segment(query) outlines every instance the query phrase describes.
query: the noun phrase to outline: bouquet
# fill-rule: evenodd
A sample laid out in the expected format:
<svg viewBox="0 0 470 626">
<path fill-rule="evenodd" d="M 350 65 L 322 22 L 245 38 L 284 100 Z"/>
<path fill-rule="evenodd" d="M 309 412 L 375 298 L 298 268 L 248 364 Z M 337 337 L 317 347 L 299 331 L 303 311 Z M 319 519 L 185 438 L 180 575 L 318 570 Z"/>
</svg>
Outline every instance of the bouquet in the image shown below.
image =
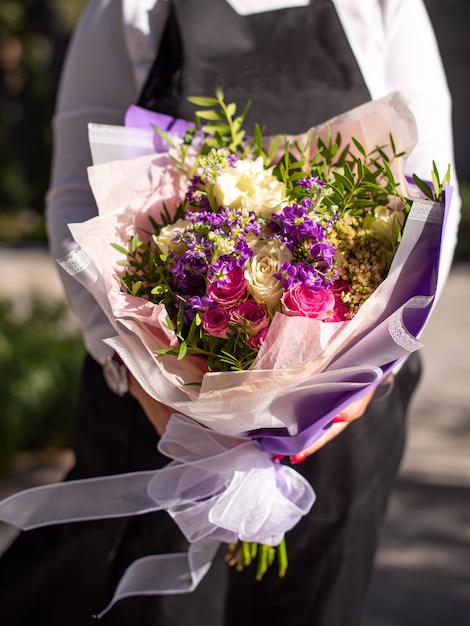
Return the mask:
<svg viewBox="0 0 470 626">
<path fill-rule="evenodd" d="M 128 515 L 163 508 L 173 517 L 190 542 L 189 555 L 157 556 L 135 562 L 124 576 L 112 601 L 144 591 L 149 579 L 152 594 L 192 591 L 206 572 L 219 542 L 242 545 L 241 562 L 250 560 L 252 546 L 262 543 L 260 576 L 273 557 L 272 546 L 280 546 L 282 572 L 285 568 L 283 537 L 311 507 L 315 498 L 312 488 L 293 468 L 274 462 L 273 455 L 297 453 L 317 440 L 337 413 L 378 385 L 409 353 L 421 347 L 418 337 L 430 314 L 436 290 L 440 244 L 451 195 L 448 171 L 441 182 L 434 166 L 431 186 L 415 177 L 414 184 L 403 176 L 405 159 L 417 139 L 414 121 L 400 93 L 363 105 L 300 136 L 266 137 L 258 125 L 249 136 L 243 128 L 243 115 L 217 91 L 215 98 L 192 98 L 199 108 L 194 124 L 130 107 L 125 128 L 90 126 L 95 165 L 88 172 L 100 216 L 69 227 L 79 247 L 60 263 L 93 293 L 116 330 L 116 336 L 107 340 L 150 396 L 175 410 L 159 448 L 173 460 L 164 470 L 70 483 L 28 492 L 0 509 L 0 516 L 24 528 L 68 520 Z M 170 584 L 154 575 L 163 570 Z"/>
<path fill-rule="evenodd" d="M 215 108 L 198 111 L 197 117 L 218 120 L 202 127 L 202 138 L 188 131 L 179 146 L 168 138 L 175 152 L 175 165 L 187 180 L 187 189 L 182 202 L 165 213 L 159 222 L 149 213 L 149 230 L 133 233 L 127 249 L 114 245 L 124 256 L 125 273 L 117 276 L 125 293 L 165 307 L 168 327 L 177 337 L 177 346 L 156 350 L 158 355 L 172 355 L 182 360 L 187 355 L 202 356 L 198 385 L 207 371 L 233 371 L 260 368 L 256 359 L 277 313 L 291 317 L 303 317 L 329 323 L 352 319 L 362 305 L 386 277 L 397 248 L 411 203 L 401 195 L 389 164 L 398 157 L 391 137 L 391 159 L 386 155 L 385 146 L 378 147 L 369 155 L 356 139 L 357 156 L 347 147 L 340 153 L 340 139 L 314 142 L 315 155 L 310 159 L 313 133 L 309 133 L 304 143 L 286 141 L 282 156 L 273 164 L 281 138 L 271 141 L 267 153 L 264 148 L 260 128 L 250 142 L 239 128 L 241 117 L 234 120 L 220 93 L 218 99 L 196 98 L 197 103 Z M 195 143 L 198 148 L 196 154 L 187 155 Z"/>
</svg>

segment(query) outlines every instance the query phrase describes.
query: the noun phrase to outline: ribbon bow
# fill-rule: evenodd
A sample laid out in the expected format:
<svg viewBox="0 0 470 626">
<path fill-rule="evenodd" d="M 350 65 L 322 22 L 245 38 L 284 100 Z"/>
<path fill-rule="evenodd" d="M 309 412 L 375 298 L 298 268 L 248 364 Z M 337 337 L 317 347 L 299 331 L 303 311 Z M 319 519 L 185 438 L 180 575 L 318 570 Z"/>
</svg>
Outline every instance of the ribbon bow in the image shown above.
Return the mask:
<svg viewBox="0 0 470 626">
<path fill-rule="evenodd" d="M 163 509 L 169 513 L 190 543 L 188 553 L 155 555 L 136 560 L 125 572 L 110 603 L 97 617 L 104 615 L 117 600 L 133 595 L 186 593 L 193 591 L 208 571 L 221 542 L 234 543 L 238 540 L 278 546 L 286 531 L 295 526 L 302 516 L 309 511 L 315 500 L 315 495 L 309 483 L 293 468 L 275 463 L 268 454 L 260 450 L 258 443 L 248 438 L 236 438 L 212 431 L 181 415 L 173 414 L 159 445 L 159 450 L 173 460 L 161 470 L 141 472 L 73 481 L 26 490 L 10 497 L 0 503 L 0 519 L 25 530 L 58 523 L 134 515 Z"/>
</svg>

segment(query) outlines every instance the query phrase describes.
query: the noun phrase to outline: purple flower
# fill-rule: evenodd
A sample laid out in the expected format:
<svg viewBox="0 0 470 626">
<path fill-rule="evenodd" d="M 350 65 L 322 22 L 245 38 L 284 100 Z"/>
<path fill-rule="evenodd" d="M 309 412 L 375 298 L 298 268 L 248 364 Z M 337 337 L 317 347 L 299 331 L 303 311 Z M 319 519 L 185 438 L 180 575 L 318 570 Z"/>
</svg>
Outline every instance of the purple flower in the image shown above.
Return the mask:
<svg viewBox="0 0 470 626">
<path fill-rule="evenodd" d="M 310 252 L 312 259 L 318 262 L 322 261 L 323 269 L 329 268 L 332 264 L 334 259 L 335 253 L 335 249 L 330 243 L 326 241 L 321 242 L 317 241 L 313 242 L 310 248 Z"/>
<path fill-rule="evenodd" d="M 320 187 L 321 188 L 325 187 L 325 182 L 321 180 L 318 176 L 314 176 L 316 177 L 312 177 L 308 178 L 308 177 L 301 179 L 297 181 L 297 185 L 305 189 L 311 189 L 316 187 Z"/>
<path fill-rule="evenodd" d="M 313 239 L 324 239 L 325 230 L 320 224 L 314 221 L 308 216 L 306 207 L 301 204 L 293 203 L 292 205 L 284 207 L 280 213 L 272 215 L 274 225 L 268 224 L 272 230 L 280 235 L 283 242 L 287 245 L 295 245 L 304 238 Z"/>
<path fill-rule="evenodd" d="M 296 277 L 297 273 L 296 266 L 289 261 L 286 261 L 281 264 L 280 268 L 280 272 L 274 273 L 273 276 L 282 282 L 283 289 L 286 290 L 296 281 Z"/>
<path fill-rule="evenodd" d="M 237 267 L 233 259 L 230 258 L 220 257 L 217 261 L 209 266 L 207 274 L 207 280 L 216 287 L 225 286 L 229 278 L 229 273 Z"/>
<path fill-rule="evenodd" d="M 210 204 L 205 192 L 202 187 L 202 180 L 200 176 L 195 176 L 191 179 L 189 187 L 185 195 L 185 199 L 189 204 L 205 210 L 210 208 Z"/>
<path fill-rule="evenodd" d="M 189 303 L 192 309 L 196 311 L 203 311 L 211 308 L 214 304 L 213 300 L 207 296 L 193 296 L 189 297 Z"/>
<path fill-rule="evenodd" d="M 309 289 L 314 290 L 318 290 L 323 289 L 329 284 L 329 280 L 324 276 L 324 274 L 311 265 L 307 265 L 300 263 L 296 266 L 297 272 L 296 276 L 299 282 L 306 285 Z"/>
</svg>

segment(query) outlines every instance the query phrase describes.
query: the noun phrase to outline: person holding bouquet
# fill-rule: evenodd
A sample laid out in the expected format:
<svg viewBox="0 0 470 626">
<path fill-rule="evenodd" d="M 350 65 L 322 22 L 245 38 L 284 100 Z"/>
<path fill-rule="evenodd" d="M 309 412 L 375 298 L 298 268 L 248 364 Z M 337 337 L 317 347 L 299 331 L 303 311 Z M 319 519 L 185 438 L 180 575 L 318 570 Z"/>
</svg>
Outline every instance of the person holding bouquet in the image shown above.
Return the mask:
<svg viewBox="0 0 470 626">
<path fill-rule="evenodd" d="M 66 224 L 85 221 L 97 213 L 85 171 L 90 162 L 87 123 L 122 124 L 126 109 L 133 103 L 177 118 L 192 119 L 194 111 L 186 98 L 196 95 L 210 95 L 220 86 L 229 101 L 242 106 L 250 99 L 247 126 L 255 122 L 265 125 L 268 134 L 299 133 L 353 107 L 400 89 L 408 99 L 418 125 L 419 142 L 407 162 L 408 171 L 427 179 L 433 159 L 443 172 L 453 161 L 450 96 L 434 35 L 422 0 L 368 0 L 357 4 L 349 0 L 94 0 L 89 2 L 77 27 L 64 67 L 54 123 L 55 152 L 47 215 L 52 257 L 63 257 L 74 244 Z M 258 582 L 250 569 L 238 573 L 217 562 L 197 590 L 187 596 L 130 598 L 118 603 L 102 619 L 103 624 L 231 626 L 237 624 L 279 624 L 349 626 L 359 625 L 382 519 L 404 447 L 406 410 L 421 373 L 419 359 L 413 354 L 382 389 L 345 409 L 315 445 L 287 459 L 315 486 L 317 501 L 309 514 L 287 535 L 290 566 L 284 580 L 271 570 Z M 0 615 L 7 626 L 39 624 L 91 625 L 94 615 L 109 602 L 114 587 L 128 564 L 146 554 L 179 551 L 186 540 L 164 511 L 128 518 L 70 524 L 22 533 L 0 560 Z M 84 365 L 77 419 L 76 463 L 67 480 L 160 468 L 169 461 L 156 448 L 172 410 L 152 400 L 102 341 L 115 332 L 90 293 L 62 274 L 68 297 L 82 327 L 88 354 Z M 458 223 L 458 206 L 455 202 L 444 242 L 444 277 L 450 268 Z"/>
</svg>

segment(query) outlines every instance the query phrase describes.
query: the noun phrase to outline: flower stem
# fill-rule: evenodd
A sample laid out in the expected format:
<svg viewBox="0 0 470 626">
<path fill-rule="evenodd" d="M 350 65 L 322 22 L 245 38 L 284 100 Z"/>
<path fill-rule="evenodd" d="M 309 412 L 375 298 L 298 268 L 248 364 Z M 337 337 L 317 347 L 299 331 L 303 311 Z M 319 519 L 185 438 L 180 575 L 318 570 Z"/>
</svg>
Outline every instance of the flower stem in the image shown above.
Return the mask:
<svg viewBox="0 0 470 626">
<path fill-rule="evenodd" d="M 278 567 L 278 574 L 280 578 L 284 577 L 286 573 L 288 565 L 287 549 L 285 540 L 284 536 L 280 543 L 277 547 Z"/>
</svg>

